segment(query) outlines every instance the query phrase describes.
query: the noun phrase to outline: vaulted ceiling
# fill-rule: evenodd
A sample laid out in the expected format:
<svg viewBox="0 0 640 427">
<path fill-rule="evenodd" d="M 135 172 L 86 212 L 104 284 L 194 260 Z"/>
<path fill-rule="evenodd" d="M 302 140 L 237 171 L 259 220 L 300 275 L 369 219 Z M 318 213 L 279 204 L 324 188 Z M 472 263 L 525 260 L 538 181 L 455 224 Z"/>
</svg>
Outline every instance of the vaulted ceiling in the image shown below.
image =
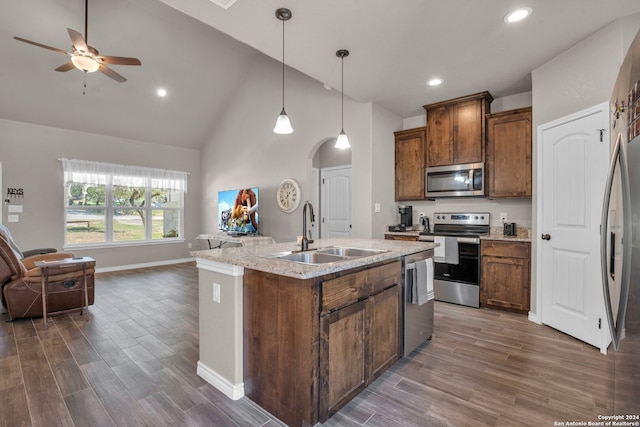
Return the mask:
<svg viewBox="0 0 640 427">
<path fill-rule="evenodd" d="M 375 103 L 404 118 L 421 114 L 423 104 L 486 90 L 498 98 L 531 90 L 531 71 L 619 17 L 640 11 L 638 0 L 494 0 L 488 1 L 466 0 L 444 1 L 410 0 L 238 0 L 225 10 L 210 0 L 89 0 L 89 43 L 105 55 L 139 57 L 144 66 L 116 66 L 112 67 L 129 80 L 119 84 L 99 73 L 87 74 L 85 90 L 83 74 L 76 70 L 60 73 L 52 71 L 69 59 L 59 53 L 14 41 L 14 35 L 70 51 L 68 27 L 84 33 L 84 0 L 10 0 L 0 15 L 0 118 L 140 140 L 198 148 L 210 132 L 217 116 L 257 55 L 267 55 L 280 62 L 282 55 L 282 23 L 275 18 L 275 9 L 288 6 L 294 17 L 286 23 L 286 64 L 330 87 L 340 88 L 340 63 L 334 52 L 344 47 L 352 53 L 345 61 L 345 93 L 356 100 Z M 510 26 L 503 22 L 504 14 L 521 5 L 533 8 L 531 18 Z M 440 76 L 445 82 L 437 87 L 426 86 L 427 79 Z M 161 99 L 154 94 L 159 85 L 167 88 L 171 95 Z"/>
</svg>

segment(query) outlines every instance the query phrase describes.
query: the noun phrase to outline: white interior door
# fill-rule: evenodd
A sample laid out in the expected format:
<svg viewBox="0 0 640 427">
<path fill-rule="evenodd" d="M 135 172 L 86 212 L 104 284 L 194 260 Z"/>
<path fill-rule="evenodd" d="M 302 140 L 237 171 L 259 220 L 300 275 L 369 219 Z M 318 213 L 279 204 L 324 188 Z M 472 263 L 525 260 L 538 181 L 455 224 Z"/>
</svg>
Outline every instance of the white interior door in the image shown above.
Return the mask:
<svg viewBox="0 0 640 427">
<path fill-rule="evenodd" d="M 351 197 L 350 193 L 351 185 L 351 165 L 326 168 L 321 169 L 321 238 L 342 237 L 351 237 Z"/>
<path fill-rule="evenodd" d="M 541 126 L 538 132 L 539 149 L 538 174 L 539 189 L 538 196 L 538 240 L 538 288 L 542 292 L 541 322 L 603 350 L 603 332 L 608 329 L 603 315 L 604 303 L 601 280 L 599 245 L 601 210 L 609 159 L 609 107 L 607 102 L 590 109 Z"/>
</svg>

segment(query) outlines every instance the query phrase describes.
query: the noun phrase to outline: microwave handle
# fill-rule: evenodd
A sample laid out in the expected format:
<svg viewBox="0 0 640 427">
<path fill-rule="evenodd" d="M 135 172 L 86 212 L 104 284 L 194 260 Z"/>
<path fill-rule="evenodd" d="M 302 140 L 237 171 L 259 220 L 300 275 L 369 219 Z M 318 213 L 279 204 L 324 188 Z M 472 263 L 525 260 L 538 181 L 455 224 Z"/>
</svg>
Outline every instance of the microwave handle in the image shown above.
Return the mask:
<svg viewBox="0 0 640 427">
<path fill-rule="evenodd" d="M 473 190 L 474 188 L 474 170 L 475 169 L 471 168 L 469 170 L 469 181 L 468 190 Z"/>
</svg>

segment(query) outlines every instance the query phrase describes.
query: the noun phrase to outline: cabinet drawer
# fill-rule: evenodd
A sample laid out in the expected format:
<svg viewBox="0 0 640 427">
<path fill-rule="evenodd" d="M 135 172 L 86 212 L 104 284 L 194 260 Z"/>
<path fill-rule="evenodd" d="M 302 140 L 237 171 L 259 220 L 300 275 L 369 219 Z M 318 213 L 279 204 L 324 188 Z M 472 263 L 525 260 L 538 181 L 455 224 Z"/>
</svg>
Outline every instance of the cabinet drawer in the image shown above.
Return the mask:
<svg viewBox="0 0 640 427">
<path fill-rule="evenodd" d="M 530 256 L 530 244 L 527 242 L 511 242 L 495 241 L 483 240 L 481 246 L 481 256 L 491 256 L 500 257 L 517 258 L 528 259 Z"/>
<path fill-rule="evenodd" d="M 343 275 L 334 279 L 327 280 L 322 283 L 322 311 L 327 312 L 353 303 L 366 298 L 400 282 L 401 278 L 401 264 L 399 260 L 391 263 L 358 272 Z"/>
</svg>

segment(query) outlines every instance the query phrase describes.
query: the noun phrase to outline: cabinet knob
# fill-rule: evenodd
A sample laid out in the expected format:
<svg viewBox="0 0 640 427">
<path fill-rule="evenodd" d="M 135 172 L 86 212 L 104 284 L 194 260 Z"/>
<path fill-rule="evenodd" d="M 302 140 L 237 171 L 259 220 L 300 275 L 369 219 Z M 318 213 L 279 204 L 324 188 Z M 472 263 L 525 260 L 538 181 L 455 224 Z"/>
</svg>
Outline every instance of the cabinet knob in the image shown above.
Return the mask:
<svg viewBox="0 0 640 427">
<path fill-rule="evenodd" d="M 541 237 L 543 240 L 547 240 L 547 241 L 551 239 L 551 238 L 550 234 L 542 234 Z"/>
</svg>

